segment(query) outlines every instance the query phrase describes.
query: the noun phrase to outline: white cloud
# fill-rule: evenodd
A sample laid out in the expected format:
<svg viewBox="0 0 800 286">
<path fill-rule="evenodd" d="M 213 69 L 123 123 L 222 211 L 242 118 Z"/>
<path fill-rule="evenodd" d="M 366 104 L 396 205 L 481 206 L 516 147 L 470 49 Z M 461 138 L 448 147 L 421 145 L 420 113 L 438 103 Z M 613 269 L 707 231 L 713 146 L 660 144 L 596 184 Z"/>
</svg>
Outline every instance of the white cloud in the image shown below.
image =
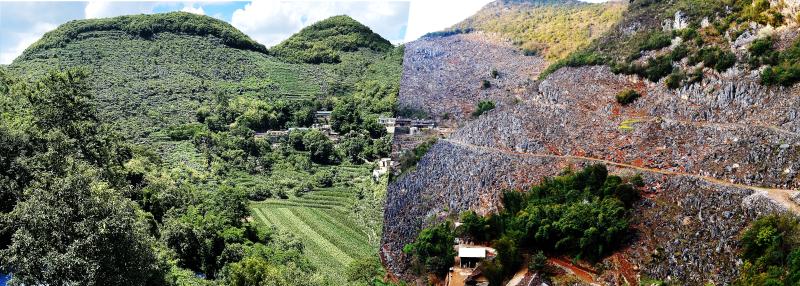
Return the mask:
<svg viewBox="0 0 800 286">
<path fill-rule="evenodd" d="M 188 4 L 184 4 L 183 10 L 182 8 L 181 11 L 201 15 L 205 15 L 205 12 L 202 6 L 199 6 L 195 7 L 195 6 L 192 2 L 191 4 L 187 3 Z"/>
<path fill-rule="evenodd" d="M 37 23 L 30 30 L 23 32 L 19 32 L 11 35 L 13 39 L 7 39 L 17 43 L 15 45 L 3 50 L 0 54 L 0 64 L 6 64 L 10 63 L 28 47 L 39 39 L 45 33 L 56 28 L 56 24 L 44 23 Z"/>
<path fill-rule="evenodd" d="M 407 31 L 405 35 L 405 41 L 407 42 L 415 40 L 425 34 L 430 32 L 439 31 L 454 25 L 475 13 L 493 0 L 440 0 L 436 1 L 426 0 L 413 0 L 410 7 Z"/>
<path fill-rule="evenodd" d="M 9 64 L 25 50 L 30 45 L 39 39 L 45 33 L 56 28 L 59 25 L 67 21 L 82 18 L 82 11 L 85 4 L 76 2 L 60 2 L 56 3 L 48 2 L 0 2 L 0 64 Z"/>
<path fill-rule="evenodd" d="M 274 45 L 287 38 L 304 27 L 332 16 L 345 14 L 366 25 L 385 38 L 396 42 L 402 40 L 402 32 L 408 20 L 408 2 L 390 2 L 386 1 L 360 2 L 347 1 L 333 2 L 277 1 L 253 1 L 244 7 L 233 12 L 231 19 L 231 24 L 258 41 L 268 46 Z"/>
</svg>

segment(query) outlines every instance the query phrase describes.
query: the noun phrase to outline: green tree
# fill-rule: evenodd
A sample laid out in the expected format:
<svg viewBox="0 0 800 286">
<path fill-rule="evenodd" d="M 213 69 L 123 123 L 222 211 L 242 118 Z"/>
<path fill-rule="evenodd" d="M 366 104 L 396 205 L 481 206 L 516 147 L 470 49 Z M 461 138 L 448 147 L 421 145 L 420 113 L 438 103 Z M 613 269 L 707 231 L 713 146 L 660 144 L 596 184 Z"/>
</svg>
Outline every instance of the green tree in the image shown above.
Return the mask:
<svg viewBox="0 0 800 286">
<path fill-rule="evenodd" d="M 318 130 L 310 130 L 303 135 L 303 144 L 310 153 L 311 160 L 317 163 L 324 164 L 332 163 L 336 160 L 334 150 L 334 146 L 330 139 Z"/>
<path fill-rule="evenodd" d="M 96 174 L 100 171 L 67 158 L 66 166 L 73 171 L 63 177 L 42 174 L 25 192 L 25 200 L 18 203 L 10 218 L 16 228 L 10 246 L 4 254 L 14 273 L 12 285 L 148 285 L 163 279 L 163 270 L 158 267 L 152 245 L 153 241 L 147 232 L 147 223 L 142 220 L 136 206 L 130 200 L 123 198 Z"/>
<path fill-rule="evenodd" d="M 449 222 L 444 222 L 422 230 L 414 243 L 406 245 L 403 251 L 414 256 L 417 261 L 423 265 L 427 271 L 438 274 L 444 274 L 454 263 L 455 256 L 454 241 L 455 237 L 452 224 Z"/>
<path fill-rule="evenodd" d="M 341 134 L 345 134 L 353 130 L 358 130 L 362 123 L 362 118 L 358 108 L 359 108 L 356 102 L 349 98 L 345 98 L 345 99 L 336 104 L 331 113 L 331 128 Z"/>
</svg>

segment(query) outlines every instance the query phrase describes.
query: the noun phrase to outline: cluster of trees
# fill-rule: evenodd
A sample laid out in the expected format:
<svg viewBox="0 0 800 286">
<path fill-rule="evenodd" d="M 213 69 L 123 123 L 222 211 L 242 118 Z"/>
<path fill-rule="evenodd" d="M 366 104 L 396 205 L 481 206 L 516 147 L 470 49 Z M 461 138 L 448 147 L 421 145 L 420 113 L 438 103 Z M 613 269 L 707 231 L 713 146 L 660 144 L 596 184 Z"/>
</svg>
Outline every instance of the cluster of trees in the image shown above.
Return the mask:
<svg viewBox="0 0 800 286">
<path fill-rule="evenodd" d="M 742 257 L 744 261 L 739 278 L 735 281 L 734 285 L 773 285 L 777 286 L 786 285 L 797 285 L 800 281 L 800 220 L 792 214 L 783 214 L 779 215 L 770 215 L 759 218 L 745 231 L 740 240 L 742 247 Z"/>
<path fill-rule="evenodd" d="M 270 53 L 293 62 L 301 62 L 314 64 L 327 63 L 335 64 L 341 62 L 340 52 L 354 52 L 361 48 L 382 52 L 387 52 L 393 48 L 393 44 L 372 32 L 372 30 L 349 17 L 344 15 L 339 15 L 320 21 L 305 28 L 293 36 L 270 49 Z"/>
<path fill-rule="evenodd" d="M 537 250 L 594 261 L 606 256 L 628 239 L 631 209 L 639 197 L 638 187 L 644 186 L 640 176 L 625 178 L 609 175 L 605 165 L 591 165 L 578 172 L 567 171 L 560 176 L 544 179 L 542 183 L 525 192 L 509 191 L 504 193 L 502 211 L 484 218 L 470 211 L 461 215 L 461 225 L 455 228 L 448 222 L 423 230 L 415 242 L 408 245 L 406 250 L 429 272 L 441 274 L 454 262 L 449 254 L 453 247 L 453 237 L 459 237 L 478 242 L 487 242 L 499 252 L 496 259 L 484 262 L 482 266 L 483 273 L 491 280 L 490 285 L 499 285 L 522 266 L 522 249 Z"/>
<path fill-rule="evenodd" d="M 245 194 L 239 189 L 210 180 L 188 176 L 184 170 L 163 169 L 158 156 L 143 148 L 126 144 L 97 119 L 86 81 L 87 72 L 74 69 L 62 72 L 51 72 L 30 83 L 18 80 L 0 71 L 0 113 L 1 164 L 0 195 L 3 199 L 0 258 L 5 272 L 13 273 L 12 285 L 201 285 L 209 281 L 197 277 L 196 273 L 234 285 L 255 285 L 237 282 L 255 278 L 261 283 L 277 283 L 281 285 L 320 285 L 321 277 L 314 278 L 313 269 L 302 255 L 302 243 L 249 223 L 245 218 L 250 215 Z"/>
<path fill-rule="evenodd" d="M 761 61 L 761 63 L 771 65 L 771 66 L 762 71 L 761 80 L 763 84 L 790 86 L 800 81 L 800 39 L 795 40 L 791 47 L 781 52 L 773 51 L 771 38 L 767 38 L 759 42 L 754 42 L 751 46 L 751 54 Z"/>
<path fill-rule="evenodd" d="M 32 45 L 22 54 L 22 58 L 28 59 L 35 53 L 52 48 L 64 46 L 74 39 L 78 39 L 80 34 L 98 31 L 121 31 L 132 35 L 149 38 L 158 33 L 166 32 L 204 36 L 210 35 L 220 39 L 226 45 L 235 48 L 267 53 L 266 47 L 245 35 L 226 22 L 206 16 L 183 12 L 174 12 L 165 14 L 143 15 L 134 15 L 111 18 L 72 21 L 63 25 L 58 29 L 45 34 L 41 39 Z"/>
<path fill-rule="evenodd" d="M 196 120 L 208 126 L 209 131 L 226 131 L 232 126 L 242 126 L 257 132 L 262 132 L 268 130 L 280 130 L 290 127 L 307 127 L 314 123 L 314 112 L 324 104 L 325 102 L 304 100 L 263 100 L 247 96 L 233 96 L 223 93 L 218 93 L 210 106 L 203 106 L 196 111 Z"/>
</svg>

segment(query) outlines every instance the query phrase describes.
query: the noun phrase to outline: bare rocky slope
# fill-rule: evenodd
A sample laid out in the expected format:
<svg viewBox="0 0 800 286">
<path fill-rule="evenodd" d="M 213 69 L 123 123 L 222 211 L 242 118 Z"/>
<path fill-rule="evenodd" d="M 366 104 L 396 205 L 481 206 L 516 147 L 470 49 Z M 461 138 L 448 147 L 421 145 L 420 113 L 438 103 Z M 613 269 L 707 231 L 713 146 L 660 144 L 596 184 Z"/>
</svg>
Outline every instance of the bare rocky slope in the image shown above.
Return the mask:
<svg viewBox="0 0 800 286">
<path fill-rule="evenodd" d="M 709 281 L 728 285 L 738 274 L 738 235 L 759 214 L 800 209 L 792 199 L 799 187 L 800 125 L 797 119 L 800 108 L 800 88 L 766 87 L 759 84 L 757 75 L 733 69 L 721 74 L 709 70 L 703 81 L 675 91 L 665 88 L 663 83 L 651 83 L 632 76 L 613 75 L 607 67 L 562 68 L 539 84 L 538 89 L 522 95 L 523 101 L 501 107 L 463 126 L 448 139 L 440 140 L 422 159 L 415 170 L 390 185 L 381 255 L 392 274 L 408 279 L 414 278 L 408 270 L 409 259 L 401 252 L 403 245 L 412 242 L 422 227 L 467 210 L 476 210 L 485 214 L 501 208 L 499 197 L 503 189 L 523 189 L 568 167 L 577 168 L 590 163 L 605 163 L 616 173 L 641 173 L 647 185 L 645 197 L 635 208 L 635 236 L 626 248 L 605 262 L 610 270 L 617 268 L 620 259 L 635 266 L 639 274 L 687 285 L 701 285 Z M 620 106 L 613 98 L 618 92 L 628 88 L 638 90 L 644 96 L 629 106 Z M 608 271 L 600 277 L 607 284 L 623 284 L 621 273 Z"/>
<path fill-rule="evenodd" d="M 458 120 L 467 117 L 475 108 L 476 103 L 481 100 L 491 100 L 502 106 L 518 100 L 536 86 L 534 83 L 540 71 L 546 67 L 547 61 L 535 56 L 526 56 L 509 41 L 490 33 L 477 32 L 440 37 L 427 37 L 406 44 L 403 65 L 403 73 L 399 98 L 400 108 L 406 107 L 425 111 L 433 118 L 449 118 Z M 491 86 L 487 88 L 482 87 L 482 80 L 488 80 Z M 492 70 L 497 70 L 497 77 L 492 76 Z"/>
<path fill-rule="evenodd" d="M 714 69 L 710 66 L 690 64 L 682 57 L 668 61 L 670 71 L 702 71 L 702 79 L 669 90 L 665 77 L 653 83 L 638 76 L 616 75 L 606 66 L 565 67 L 557 70 L 539 82 L 534 80 L 545 68 L 537 57 L 525 57 L 510 44 L 521 39 L 517 38 L 494 46 L 488 40 L 499 36 L 481 32 L 426 38 L 407 44 L 399 105 L 424 109 L 440 121 L 445 113 L 455 117 L 457 129 L 446 139 L 440 139 L 417 164 L 416 168 L 389 184 L 380 257 L 392 275 L 408 280 L 417 279 L 410 269 L 410 259 L 401 250 L 415 239 L 422 228 L 472 209 L 486 215 L 502 208 L 500 197 L 503 190 L 525 190 L 548 176 L 556 175 L 566 168 L 577 169 L 589 164 L 601 163 L 617 174 L 641 174 L 647 186 L 633 211 L 634 234 L 623 248 L 602 262 L 604 266 L 598 282 L 611 285 L 638 285 L 641 277 L 649 277 L 680 285 L 731 284 L 741 268 L 739 235 L 756 217 L 773 212 L 800 212 L 800 87 L 762 86 L 760 75 L 766 67 L 747 64 L 748 48 L 761 32 L 773 36 L 775 49 L 784 50 L 798 38 L 797 0 L 771 1 L 788 20 L 776 29 L 752 23 L 739 27 L 742 35 L 732 32 L 718 38 L 708 37 L 736 57 L 731 68 Z M 614 49 L 639 49 L 640 63 L 673 51 L 682 40 L 669 33 L 672 44 L 656 50 L 641 50 L 634 38 L 680 29 L 673 22 L 693 21 L 702 28 L 711 16 L 693 10 L 685 19 L 679 11 L 694 1 L 632 1 L 622 20 L 586 50 L 602 53 L 589 53 L 558 66 L 587 65 L 593 57 L 621 60 L 628 52 Z M 473 120 L 467 116 L 476 102 L 486 99 L 498 101 L 498 107 Z M 617 103 L 615 95 L 630 88 L 642 96 L 628 106 Z M 500 71 L 500 80 L 488 79 L 491 68 Z M 480 89 L 480 81 L 487 78 L 493 85 L 488 89 Z M 529 15 L 514 13 L 524 22 Z M 706 2 L 708 7 L 717 7 L 718 2 Z"/>
</svg>

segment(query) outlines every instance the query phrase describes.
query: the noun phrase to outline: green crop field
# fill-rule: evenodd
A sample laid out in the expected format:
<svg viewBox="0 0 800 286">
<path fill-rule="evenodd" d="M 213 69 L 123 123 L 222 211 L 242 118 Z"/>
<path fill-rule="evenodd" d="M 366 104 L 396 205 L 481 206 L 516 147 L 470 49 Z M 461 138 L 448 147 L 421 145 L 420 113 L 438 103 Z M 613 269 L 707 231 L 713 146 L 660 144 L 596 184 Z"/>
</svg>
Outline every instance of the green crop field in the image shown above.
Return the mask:
<svg viewBox="0 0 800 286">
<path fill-rule="evenodd" d="M 340 166 L 336 168 L 339 183 L 332 187 L 316 189 L 302 196 L 293 196 L 286 199 L 271 198 L 264 201 L 251 203 L 251 215 L 255 221 L 274 228 L 280 231 L 291 233 L 304 243 L 307 256 L 314 265 L 334 281 L 342 283 L 346 282 L 344 272 L 345 267 L 356 259 L 377 255 L 377 241 L 370 241 L 368 234 L 370 230 L 364 227 L 362 223 L 355 221 L 352 213 L 355 205 L 359 203 L 359 183 L 369 179 L 369 168 L 360 166 Z"/>
</svg>

